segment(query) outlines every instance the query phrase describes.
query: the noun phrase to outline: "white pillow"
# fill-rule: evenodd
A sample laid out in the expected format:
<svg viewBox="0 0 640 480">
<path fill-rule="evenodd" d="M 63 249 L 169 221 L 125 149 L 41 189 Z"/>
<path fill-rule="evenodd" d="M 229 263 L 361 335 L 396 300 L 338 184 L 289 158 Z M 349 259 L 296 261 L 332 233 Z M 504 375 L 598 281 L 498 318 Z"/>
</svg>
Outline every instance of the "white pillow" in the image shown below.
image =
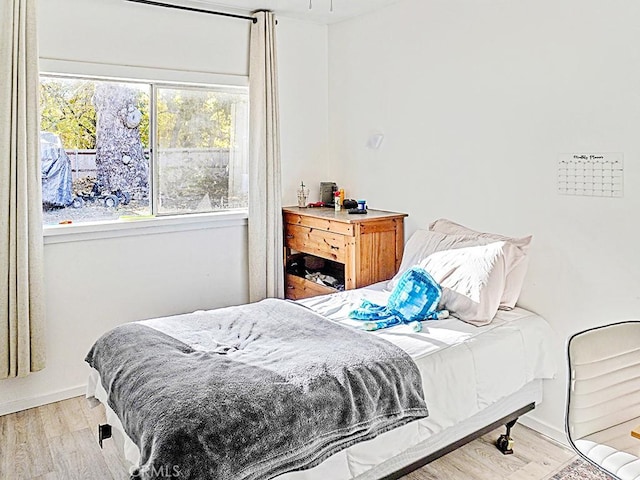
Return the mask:
<svg viewBox="0 0 640 480">
<path fill-rule="evenodd" d="M 401 263 L 398 273 L 392 279 L 389 288 L 393 288 L 402 274 L 410 268 L 416 265 L 421 261 L 433 253 L 439 251 L 468 246 L 478 245 L 475 237 L 459 236 L 451 236 L 437 232 L 433 232 L 429 230 L 419 229 L 411 235 L 405 246 Z"/>
<path fill-rule="evenodd" d="M 440 251 L 480 245 L 486 245 L 496 241 L 488 238 L 481 238 L 471 235 L 452 235 L 428 230 L 420 229 L 415 232 L 406 243 L 400 267 L 398 272 L 390 281 L 387 288 L 393 289 L 397 283 L 401 275 L 412 266 L 417 265 L 423 260 L 433 253 Z M 507 259 L 507 271 L 511 270 L 520 262 L 525 258 L 521 255 L 517 254 L 512 257 Z"/>
<path fill-rule="evenodd" d="M 516 247 L 508 242 L 501 241 L 482 245 L 446 250 L 433 253 L 419 263 L 442 287 L 443 291 L 439 308 L 445 308 L 458 318 L 467 322 L 477 325 L 485 325 L 491 322 L 499 307 L 505 283 L 507 264 L 507 259 L 522 256 L 522 252 Z"/>
<path fill-rule="evenodd" d="M 447 234 L 471 236 L 478 238 L 483 238 L 490 239 L 494 241 L 507 241 L 522 249 L 526 255 L 532 239 L 532 235 L 520 238 L 504 236 L 504 235 L 476 231 L 447 219 L 439 219 L 429 224 L 429 230 Z"/>
<path fill-rule="evenodd" d="M 513 259 L 507 259 L 507 265 L 505 285 L 500 304 L 500 309 L 509 310 L 515 306 L 521 291 L 527 271 L 528 265 L 528 259 L 527 254 L 533 236 L 528 236 L 520 238 L 509 237 L 497 234 L 481 232 L 476 231 L 446 219 L 439 219 L 429 225 L 429 230 L 446 234 L 476 238 L 479 242 L 494 241 L 506 241 L 516 246 L 523 255 L 519 257 L 518 262 Z"/>
</svg>

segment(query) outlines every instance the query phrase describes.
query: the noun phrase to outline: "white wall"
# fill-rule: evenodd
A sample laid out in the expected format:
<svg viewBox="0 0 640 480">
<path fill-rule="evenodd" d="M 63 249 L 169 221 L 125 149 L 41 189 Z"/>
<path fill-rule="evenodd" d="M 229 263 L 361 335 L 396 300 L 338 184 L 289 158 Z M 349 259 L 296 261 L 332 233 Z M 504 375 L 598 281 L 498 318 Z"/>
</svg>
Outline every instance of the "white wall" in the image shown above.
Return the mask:
<svg viewBox="0 0 640 480">
<path fill-rule="evenodd" d="M 250 22 L 197 13 L 133 3 L 122 0 L 39 0 L 38 5 L 40 57 L 110 65 L 144 67 L 182 71 L 186 77 L 196 72 L 244 76 L 248 75 L 248 51 Z"/>
<path fill-rule="evenodd" d="M 29 377 L 0 381 L 0 415 L 82 393 L 88 372 L 84 358 L 92 343 L 105 331 L 127 321 L 248 302 L 248 281 L 246 221 L 234 221 L 182 231 L 148 234 L 136 233 L 131 236 L 45 244 L 45 277 L 47 300 L 47 368 Z M 247 84 L 249 22 L 128 3 L 121 0 L 47 0 L 39 2 L 40 53 L 44 70 L 75 73 L 203 82 L 222 79 L 238 84 Z M 300 180 L 320 182 L 327 168 L 323 158 L 327 142 L 327 27 L 280 18 L 278 31 L 282 129 L 283 201 L 295 203 L 295 185 Z"/>
<path fill-rule="evenodd" d="M 310 188 L 310 200 L 319 201 L 319 183 L 328 179 L 327 149 L 328 139 L 328 96 L 327 27 L 280 17 L 277 30 L 279 74 L 281 147 L 282 153 L 282 197 L 283 205 L 297 205 L 296 191 L 302 181 Z"/>
<path fill-rule="evenodd" d="M 329 82 L 330 176 L 347 187 L 347 195 L 367 199 L 371 207 L 408 212 L 407 235 L 437 218 L 446 217 L 478 229 L 514 235 L 534 234 L 530 267 L 520 304 L 547 318 L 557 334 L 556 345 L 559 378 L 547 383 L 544 403 L 530 415 L 529 423 L 562 439 L 565 391 L 564 343 L 571 333 L 591 326 L 640 316 L 640 254 L 638 248 L 640 197 L 640 52 L 640 4 L 621 0 L 527 0 L 509 3 L 501 0 L 404 0 L 381 11 L 329 27 Z M 624 152 L 625 169 L 625 198 L 564 197 L 556 193 L 556 162 L 560 152 Z M 367 150 L 364 145 L 370 132 L 382 131 L 386 136 L 380 150 Z"/>
<path fill-rule="evenodd" d="M 246 302 L 247 265 L 246 254 L 246 228 L 240 225 L 199 230 L 51 244 L 45 245 L 45 267 L 47 330 L 46 337 L 47 365 L 44 370 L 24 378 L 0 381 L 0 414 L 83 393 L 88 371 L 84 358 L 92 344 L 103 333 L 121 323 L 159 316 Z"/>
</svg>

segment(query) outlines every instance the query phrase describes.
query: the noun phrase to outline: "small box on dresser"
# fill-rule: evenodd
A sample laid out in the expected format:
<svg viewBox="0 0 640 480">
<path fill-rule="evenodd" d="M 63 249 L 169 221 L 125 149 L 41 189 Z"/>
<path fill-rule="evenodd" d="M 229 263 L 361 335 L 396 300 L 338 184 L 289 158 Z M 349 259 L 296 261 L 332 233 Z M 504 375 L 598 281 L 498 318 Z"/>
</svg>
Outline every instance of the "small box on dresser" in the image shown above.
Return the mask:
<svg viewBox="0 0 640 480">
<path fill-rule="evenodd" d="M 407 214 L 370 209 L 366 215 L 351 215 L 345 210 L 337 212 L 333 209 L 318 208 L 283 207 L 285 266 L 289 266 L 292 260 L 302 254 L 310 255 L 328 260 L 343 272 L 344 286 L 347 290 L 361 287 L 392 278 L 398 270 L 402 257 L 404 245 L 404 218 Z M 297 299 L 336 292 L 335 288 L 320 284 L 291 273 L 285 273 L 285 297 L 291 299 Z"/>
</svg>

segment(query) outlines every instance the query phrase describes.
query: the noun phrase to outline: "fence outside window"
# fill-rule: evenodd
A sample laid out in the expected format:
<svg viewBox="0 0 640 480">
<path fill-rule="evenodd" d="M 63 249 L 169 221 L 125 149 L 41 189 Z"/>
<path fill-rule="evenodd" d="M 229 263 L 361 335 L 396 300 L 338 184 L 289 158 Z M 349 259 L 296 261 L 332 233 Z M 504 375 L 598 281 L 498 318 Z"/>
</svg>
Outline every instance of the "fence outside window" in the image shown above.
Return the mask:
<svg viewBox="0 0 640 480">
<path fill-rule="evenodd" d="M 43 164 L 43 208 L 47 225 L 67 220 L 75 222 L 109 220 L 126 215 L 170 215 L 219 211 L 247 207 L 248 197 L 247 154 L 248 150 L 248 93 L 245 87 L 204 86 L 97 79 L 68 76 L 42 75 L 41 80 L 41 138 L 46 139 L 42 148 Z"/>
</svg>

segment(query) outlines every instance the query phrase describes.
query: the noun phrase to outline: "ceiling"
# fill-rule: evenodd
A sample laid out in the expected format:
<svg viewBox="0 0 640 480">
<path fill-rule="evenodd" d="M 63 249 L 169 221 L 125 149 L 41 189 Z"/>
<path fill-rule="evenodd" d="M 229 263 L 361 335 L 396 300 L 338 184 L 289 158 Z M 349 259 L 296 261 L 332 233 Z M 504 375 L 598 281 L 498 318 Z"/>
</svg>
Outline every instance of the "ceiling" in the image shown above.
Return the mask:
<svg viewBox="0 0 640 480">
<path fill-rule="evenodd" d="M 309 0 L 188 0 L 180 2 L 179 0 L 172 0 L 167 2 L 234 13 L 248 13 L 256 10 L 265 9 L 270 10 L 281 16 L 300 19 L 316 23 L 327 24 L 339 22 L 384 7 L 400 0 L 333 0 L 333 12 L 330 12 L 331 0 L 311 0 L 313 9 L 309 9 Z"/>
</svg>

